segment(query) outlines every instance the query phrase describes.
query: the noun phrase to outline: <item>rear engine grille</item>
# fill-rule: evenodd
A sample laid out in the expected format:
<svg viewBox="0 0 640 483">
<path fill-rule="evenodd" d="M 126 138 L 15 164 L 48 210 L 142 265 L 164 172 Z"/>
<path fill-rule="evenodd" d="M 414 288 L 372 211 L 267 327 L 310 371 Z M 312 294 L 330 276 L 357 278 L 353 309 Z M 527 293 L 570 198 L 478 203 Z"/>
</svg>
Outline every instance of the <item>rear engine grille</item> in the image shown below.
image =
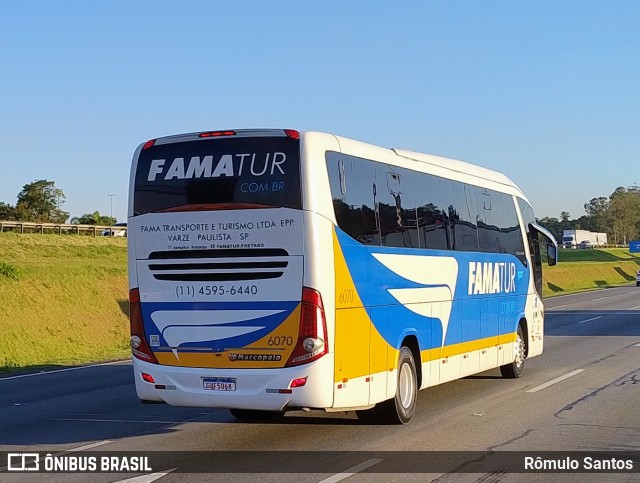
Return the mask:
<svg viewBox="0 0 640 483">
<path fill-rule="evenodd" d="M 185 250 L 163 251 L 150 252 L 149 259 L 169 259 L 192 258 L 214 258 L 261 257 L 289 256 L 288 252 L 285 249 L 271 248 L 266 249 L 259 248 L 255 249 L 221 249 L 199 250 Z"/>
<path fill-rule="evenodd" d="M 149 260 L 170 260 L 172 263 L 150 263 L 149 268 L 156 280 L 171 281 L 215 282 L 222 281 L 243 281 L 273 279 L 281 277 L 288 264 L 288 260 L 250 260 L 259 257 L 288 257 L 288 252 L 283 249 L 221 249 L 217 250 L 190 250 L 151 252 Z M 199 262 L 193 259 L 202 259 L 204 258 L 212 259 L 219 258 L 245 258 L 241 261 L 237 260 L 220 262 Z M 184 259 L 185 263 L 176 263 L 176 259 Z"/>
</svg>

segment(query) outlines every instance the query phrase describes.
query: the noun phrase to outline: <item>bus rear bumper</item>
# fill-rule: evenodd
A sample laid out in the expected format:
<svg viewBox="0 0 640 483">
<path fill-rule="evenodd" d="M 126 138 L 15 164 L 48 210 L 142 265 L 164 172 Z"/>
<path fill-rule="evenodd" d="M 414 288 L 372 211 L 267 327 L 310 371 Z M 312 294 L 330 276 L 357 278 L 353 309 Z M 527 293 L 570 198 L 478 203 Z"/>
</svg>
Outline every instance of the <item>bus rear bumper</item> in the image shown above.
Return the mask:
<svg viewBox="0 0 640 483">
<path fill-rule="evenodd" d="M 276 411 L 298 408 L 327 408 L 333 405 L 333 362 L 331 356 L 327 355 L 312 363 L 295 367 L 271 369 L 213 369 L 171 366 L 152 364 L 133 358 L 134 378 L 138 398 L 143 401 L 165 402 L 174 406 L 250 409 Z M 206 380 L 222 381 L 226 380 L 235 383 L 235 390 L 210 390 L 204 388 Z M 306 383 L 300 387 L 290 387 L 293 380 L 306 377 Z M 143 374 L 153 377 L 153 382 L 148 382 L 143 379 Z"/>
</svg>

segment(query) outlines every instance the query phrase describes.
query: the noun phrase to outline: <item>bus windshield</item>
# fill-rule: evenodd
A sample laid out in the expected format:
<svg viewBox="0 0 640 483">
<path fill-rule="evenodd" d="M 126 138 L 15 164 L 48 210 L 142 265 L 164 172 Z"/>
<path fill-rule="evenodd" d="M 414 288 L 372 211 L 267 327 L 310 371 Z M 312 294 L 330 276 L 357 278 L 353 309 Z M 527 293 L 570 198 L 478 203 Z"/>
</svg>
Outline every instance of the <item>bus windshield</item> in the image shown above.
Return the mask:
<svg viewBox="0 0 640 483">
<path fill-rule="evenodd" d="M 227 205 L 250 208 L 271 207 L 301 208 L 299 141 L 288 137 L 262 137 L 214 138 L 154 145 L 141 151 L 135 177 L 134 200 L 134 214 L 139 215 L 152 212 L 167 211 L 188 211 L 218 209 Z"/>
</svg>

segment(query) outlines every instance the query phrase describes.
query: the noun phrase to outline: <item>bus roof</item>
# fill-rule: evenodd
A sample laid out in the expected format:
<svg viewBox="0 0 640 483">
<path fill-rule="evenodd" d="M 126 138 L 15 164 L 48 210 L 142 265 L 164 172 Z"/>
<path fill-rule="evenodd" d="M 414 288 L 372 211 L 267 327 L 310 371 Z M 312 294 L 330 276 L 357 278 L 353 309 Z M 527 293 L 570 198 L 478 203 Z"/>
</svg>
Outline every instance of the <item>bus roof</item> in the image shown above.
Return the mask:
<svg viewBox="0 0 640 483">
<path fill-rule="evenodd" d="M 517 187 L 513 181 L 501 172 L 496 171 L 466 162 L 450 158 L 435 155 L 425 154 L 409 150 L 393 148 L 393 150 L 397 155 L 436 166 L 496 182 L 513 187 Z"/>
<path fill-rule="evenodd" d="M 520 197 L 528 201 L 521 189 L 507 176 L 500 172 L 462 161 L 445 157 L 417 152 L 405 149 L 387 148 L 328 133 L 313 131 L 306 131 L 299 134 L 306 136 L 334 136 L 341 146 L 350 145 L 358 148 L 358 151 L 368 151 L 372 154 L 376 153 L 381 157 L 388 159 L 390 154 L 399 157 L 428 164 L 439 169 L 459 174 L 465 176 L 469 176 L 495 183 L 514 189 Z M 279 129 L 235 129 L 215 132 L 220 133 L 231 133 L 235 137 L 287 136 L 291 130 Z M 214 131 L 203 131 L 160 137 L 154 140 L 156 145 L 162 144 L 207 139 L 204 135 Z M 224 135 L 220 137 L 228 137 Z"/>
<path fill-rule="evenodd" d="M 507 176 L 503 173 L 466 162 L 450 158 L 434 155 L 421 153 L 405 149 L 387 148 L 339 136 L 335 136 L 341 146 L 357 146 L 359 150 L 370 150 L 372 156 L 376 152 L 382 157 L 389 158 L 389 154 L 402 158 L 427 164 L 440 170 L 448 171 L 463 176 L 476 178 L 508 187 L 516 191 L 520 197 L 528 202 L 527 198 L 519 187 Z M 313 135 L 313 132 L 307 132 L 303 133 Z"/>
</svg>

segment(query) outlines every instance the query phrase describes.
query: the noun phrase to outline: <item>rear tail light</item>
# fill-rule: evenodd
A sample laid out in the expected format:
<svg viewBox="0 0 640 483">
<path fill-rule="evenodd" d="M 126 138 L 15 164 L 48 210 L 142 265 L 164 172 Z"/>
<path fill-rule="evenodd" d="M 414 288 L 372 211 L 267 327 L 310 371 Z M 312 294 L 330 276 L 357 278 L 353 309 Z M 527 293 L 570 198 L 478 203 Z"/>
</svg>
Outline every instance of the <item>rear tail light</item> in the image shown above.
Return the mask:
<svg viewBox="0 0 640 483">
<path fill-rule="evenodd" d="M 156 139 L 152 139 L 143 144 L 143 149 L 145 150 L 150 148 L 155 145 Z"/>
<path fill-rule="evenodd" d="M 296 130 L 286 129 L 284 130 L 287 136 L 293 139 L 297 139 L 296 140 L 300 139 L 300 132 Z"/>
<path fill-rule="evenodd" d="M 141 373 L 142 379 L 146 382 L 153 384 L 155 384 L 155 381 L 153 377 L 149 374 L 145 373 Z"/>
<path fill-rule="evenodd" d="M 325 315 L 322 298 L 319 292 L 311 288 L 303 287 L 299 330 L 298 339 L 293 351 L 286 365 L 288 367 L 308 363 L 317 360 L 328 352 L 327 328 Z"/>
<path fill-rule="evenodd" d="M 134 289 L 129 292 L 130 306 L 130 311 L 129 315 L 130 319 L 130 331 L 131 335 L 130 342 L 133 355 L 137 358 L 146 362 L 158 364 L 157 360 L 147 343 L 145 335 L 140 303 L 139 289 Z"/>
<path fill-rule="evenodd" d="M 292 380 L 289 386 L 290 388 L 294 388 L 301 387 L 305 386 L 305 385 L 307 381 L 307 377 L 302 377 L 304 378 L 297 378 Z"/>
</svg>

